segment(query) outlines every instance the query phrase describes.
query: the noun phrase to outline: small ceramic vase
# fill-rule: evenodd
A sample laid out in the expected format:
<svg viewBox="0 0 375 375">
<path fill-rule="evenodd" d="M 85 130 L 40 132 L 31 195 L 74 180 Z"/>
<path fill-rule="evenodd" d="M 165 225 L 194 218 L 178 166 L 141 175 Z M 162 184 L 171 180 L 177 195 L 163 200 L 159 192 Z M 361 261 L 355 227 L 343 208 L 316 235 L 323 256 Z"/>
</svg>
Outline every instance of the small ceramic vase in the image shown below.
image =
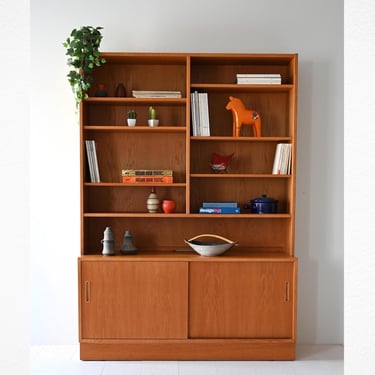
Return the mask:
<svg viewBox="0 0 375 375">
<path fill-rule="evenodd" d="M 162 208 L 164 213 L 173 213 L 175 211 L 176 207 L 176 202 L 173 200 L 163 200 L 162 204 Z"/>
<path fill-rule="evenodd" d="M 97 85 L 97 88 L 95 92 L 95 96 L 98 97 L 107 97 L 108 95 L 108 93 L 104 84 L 103 85 L 102 83 Z"/>
<path fill-rule="evenodd" d="M 159 212 L 158 211 L 160 207 L 160 202 L 156 194 L 155 189 L 156 188 L 152 188 L 152 190 L 146 202 L 146 204 L 148 212 L 153 213 Z"/>
<path fill-rule="evenodd" d="M 117 97 L 125 97 L 126 95 L 125 87 L 123 83 L 119 83 L 116 88 L 115 95 Z"/>
<path fill-rule="evenodd" d="M 130 254 L 134 254 L 137 252 L 137 248 L 134 245 L 132 241 L 133 239 L 133 237 L 128 229 L 125 233 L 124 235 L 124 239 L 123 244 L 120 250 L 121 254 L 125 254 L 123 255 Z"/>
<path fill-rule="evenodd" d="M 114 245 L 115 243 L 114 239 L 114 235 L 111 227 L 106 227 L 105 231 L 104 232 L 104 237 L 101 241 L 102 245 L 103 243 L 103 247 L 102 254 L 105 255 L 115 255 Z"/>
</svg>

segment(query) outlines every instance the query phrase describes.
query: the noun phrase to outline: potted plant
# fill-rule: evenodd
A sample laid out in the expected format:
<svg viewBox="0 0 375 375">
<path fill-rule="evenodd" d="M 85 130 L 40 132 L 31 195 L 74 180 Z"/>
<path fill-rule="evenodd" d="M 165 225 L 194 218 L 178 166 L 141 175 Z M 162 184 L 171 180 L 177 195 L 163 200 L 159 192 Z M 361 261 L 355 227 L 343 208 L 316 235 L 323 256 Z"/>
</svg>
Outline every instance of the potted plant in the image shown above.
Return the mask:
<svg viewBox="0 0 375 375">
<path fill-rule="evenodd" d="M 105 63 L 105 59 L 100 56 L 99 48 L 102 38 L 101 31 L 102 27 L 84 26 L 78 29 L 73 29 L 70 35 L 62 45 L 66 48 L 67 64 L 72 68 L 69 72 L 67 76 L 75 97 L 76 105 L 77 109 L 82 100 L 88 97 L 88 90 L 93 82 L 92 73 L 95 68 L 100 66 Z"/>
<path fill-rule="evenodd" d="M 127 122 L 128 126 L 135 126 L 136 124 L 136 120 L 137 114 L 135 110 L 133 109 L 129 111 L 127 115 Z"/>
<path fill-rule="evenodd" d="M 155 109 L 151 106 L 149 108 L 149 114 L 148 125 L 152 127 L 157 126 L 158 126 L 159 120 L 157 118 L 157 114 Z"/>
</svg>

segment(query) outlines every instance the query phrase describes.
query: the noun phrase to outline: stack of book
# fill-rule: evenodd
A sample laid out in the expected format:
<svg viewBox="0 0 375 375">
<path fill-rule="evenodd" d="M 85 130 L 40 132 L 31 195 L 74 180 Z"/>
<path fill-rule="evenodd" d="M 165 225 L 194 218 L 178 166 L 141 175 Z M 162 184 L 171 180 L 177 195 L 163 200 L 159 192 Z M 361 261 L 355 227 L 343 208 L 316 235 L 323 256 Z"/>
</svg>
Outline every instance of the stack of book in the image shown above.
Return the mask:
<svg viewBox="0 0 375 375">
<path fill-rule="evenodd" d="M 181 98 L 181 92 L 179 91 L 158 91 L 146 90 L 142 91 L 138 90 L 133 90 L 132 93 L 133 97 L 138 98 Z"/>
<path fill-rule="evenodd" d="M 272 174 L 291 174 L 292 158 L 292 145 L 287 143 L 281 143 L 277 144 L 276 149 L 274 160 L 273 168 L 272 170 Z"/>
<path fill-rule="evenodd" d="M 237 84 L 281 84 L 281 75 L 279 74 L 237 74 Z"/>
<path fill-rule="evenodd" d="M 91 182 L 100 182 L 100 178 L 98 164 L 96 150 L 95 141 L 93 140 L 85 140 L 85 144 L 88 163 L 89 167 L 90 177 Z"/>
<path fill-rule="evenodd" d="M 203 202 L 201 207 L 199 209 L 199 213 L 204 214 L 240 214 L 240 209 L 236 201 L 218 201 L 216 202 Z"/>
<path fill-rule="evenodd" d="M 173 183 L 173 170 L 122 170 L 122 182 L 125 183 Z"/>
<path fill-rule="evenodd" d="M 192 132 L 193 136 L 210 136 L 209 108 L 208 107 L 208 93 L 199 93 L 196 91 L 191 93 L 191 100 L 192 128 Z"/>
</svg>

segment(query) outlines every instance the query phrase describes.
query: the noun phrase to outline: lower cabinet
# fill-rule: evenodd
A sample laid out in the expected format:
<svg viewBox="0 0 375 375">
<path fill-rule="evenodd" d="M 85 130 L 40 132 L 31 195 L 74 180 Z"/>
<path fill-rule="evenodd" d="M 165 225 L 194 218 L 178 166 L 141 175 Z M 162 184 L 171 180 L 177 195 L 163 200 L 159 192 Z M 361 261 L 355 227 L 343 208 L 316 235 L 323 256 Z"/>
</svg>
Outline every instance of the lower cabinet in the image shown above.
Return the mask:
<svg viewBox="0 0 375 375">
<path fill-rule="evenodd" d="M 201 359 L 259 359 L 295 359 L 295 284 L 297 264 L 295 258 L 280 261 L 260 260 L 240 261 L 208 260 L 196 257 L 191 260 L 187 257 L 174 261 L 140 259 L 135 256 L 112 261 L 107 258 L 84 256 L 79 259 L 80 301 L 80 333 L 81 359 L 102 360 Z"/>
<path fill-rule="evenodd" d="M 189 336 L 195 338 L 291 338 L 293 333 L 293 314 L 294 306 L 292 290 L 294 286 L 293 275 L 293 263 L 269 262 L 231 262 L 205 263 L 195 262 L 190 265 L 189 282 Z"/>
<path fill-rule="evenodd" d="M 81 338 L 88 339 L 148 339 L 153 338 L 166 339 L 187 337 L 187 320 L 188 264 L 184 262 L 161 262 L 89 261 L 81 263 Z"/>
</svg>

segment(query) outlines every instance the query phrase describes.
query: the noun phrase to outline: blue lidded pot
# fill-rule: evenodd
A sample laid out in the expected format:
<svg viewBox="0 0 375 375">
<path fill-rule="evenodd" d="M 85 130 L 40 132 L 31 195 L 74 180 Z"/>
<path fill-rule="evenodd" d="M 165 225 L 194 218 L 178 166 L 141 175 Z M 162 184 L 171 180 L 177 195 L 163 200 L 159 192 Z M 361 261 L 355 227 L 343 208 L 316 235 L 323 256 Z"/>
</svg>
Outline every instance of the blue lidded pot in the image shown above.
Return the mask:
<svg viewBox="0 0 375 375">
<path fill-rule="evenodd" d="M 260 197 L 256 198 L 252 200 L 250 205 L 245 205 L 245 208 L 250 208 L 252 213 L 265 214 L 272 213 L 276 213 L 277 211 L 277 205 L 278 201 L 272 198 L 267 197 L 267 196 L 268 195 L 264 194 Z"/>
</svg>

